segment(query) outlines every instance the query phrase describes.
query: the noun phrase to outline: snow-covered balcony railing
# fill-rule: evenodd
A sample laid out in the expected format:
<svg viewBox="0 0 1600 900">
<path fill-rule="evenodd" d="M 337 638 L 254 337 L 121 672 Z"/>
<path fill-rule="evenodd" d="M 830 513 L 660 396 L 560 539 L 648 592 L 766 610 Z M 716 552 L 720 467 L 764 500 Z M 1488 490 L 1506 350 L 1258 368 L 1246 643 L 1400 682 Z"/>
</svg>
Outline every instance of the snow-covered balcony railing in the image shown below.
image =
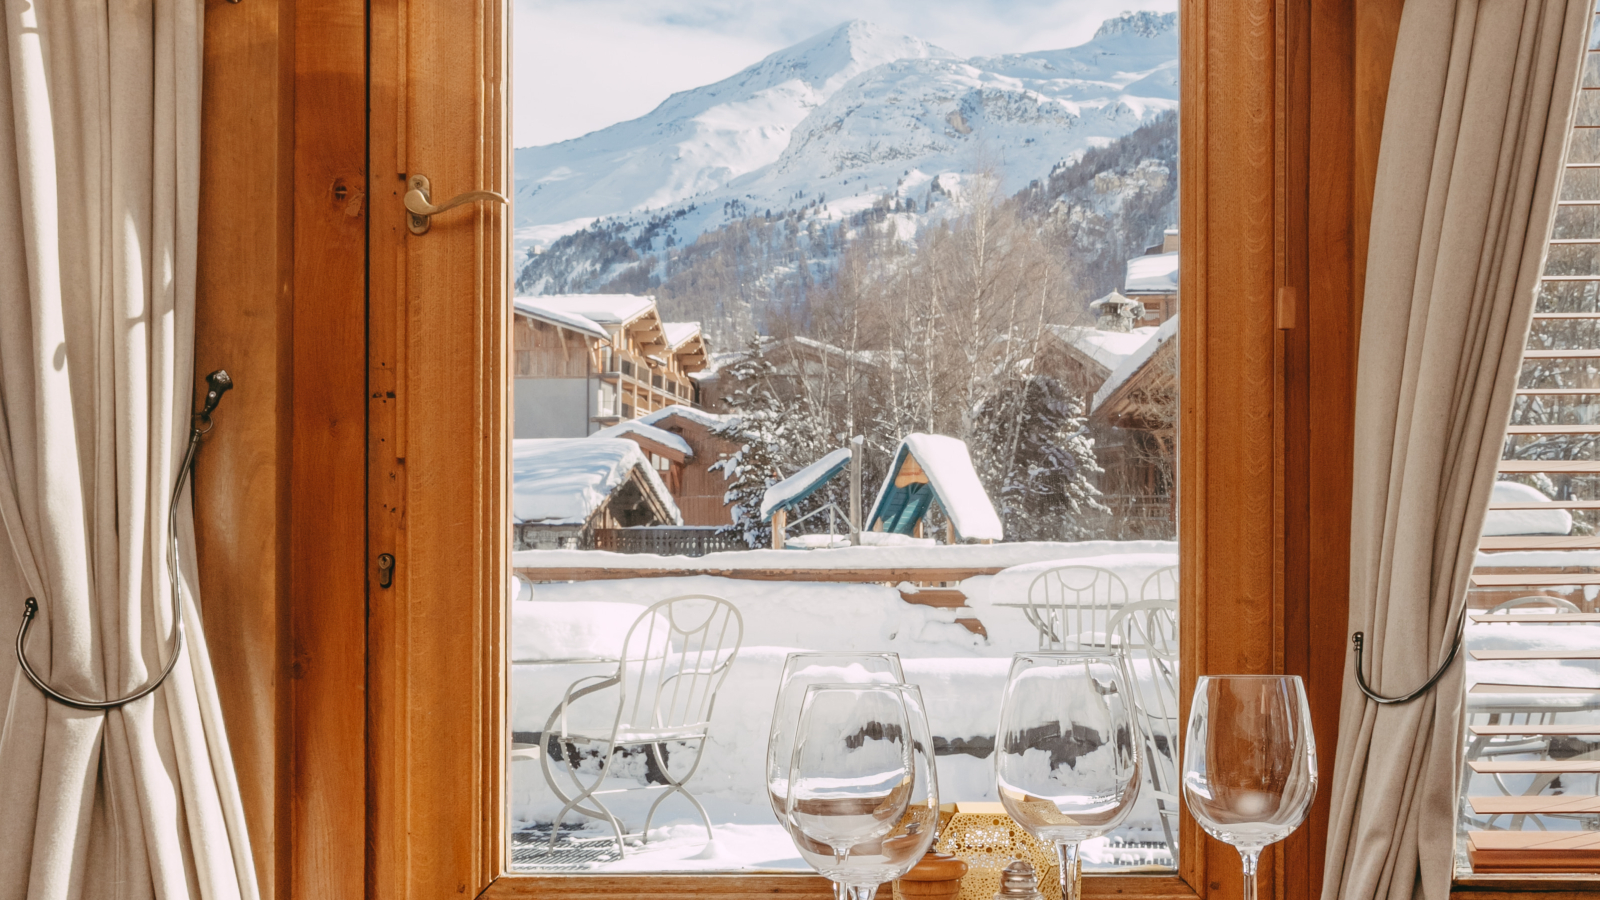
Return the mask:
<svg viewBox="0 0 1600 900">
<path fill-rule="evenodd" d="M 952 801 L 993 802 L 994 722 L 1013 652 L 1037 648 L 1038 633 L 1021 608 L 1036 577 L 1050 567 L 1081 564 L 1116 573 L 1135 597 L 1153 575 L 1177 564 L 1177 544 L 1169 541 L 1000 542 L 991 545 L 871 546 L 815 550 L 744 550 L 692 558 L 558 550 L 514 552 L 513 568 L 523 579 L 509 608 L 511 675 L 509 699 L 513 745 L 508 814 L 523 846 L 543 848 L 561 804 L 546 788 L 537 755 L 554 703 L 577 678 L 606 672 L 605 666 L 573 661 L 616 657 L 625 632 L 648 605 L 673 596 L 708 593 L 733 603 L 743 617 L 743 644 L 715 707 L 705 762 L 695 777 L 694 790 L 710 811 L 718 834 L 716 858 L 698 857 L 706 838 L 692 810 L 667 809 L 680 819 L 618 864 L 720 868 L 784 858 L 787 838 L 766 809 L 764 751 L 779 677 L 787 654 L 798 649 L 898 652 L 908 680 L 921 686 L 927 701 L 942 793 Z M 1127 826 L 1095 851 L 1100 866 L 1170 865 L 1173 860 L 1150 788 Z M 630 824 L 642 822 L 654 798 L 636 788 L 662 780 L 641 755 L 622 760 L 613 786 L 631 791 L 607 796 L 635 804 L 618 813 Z M 548 865 L 553 857 L 517 849 L 530 867 Z M 610 833 L 596 823 L 573 838 Z"/>
</svg>

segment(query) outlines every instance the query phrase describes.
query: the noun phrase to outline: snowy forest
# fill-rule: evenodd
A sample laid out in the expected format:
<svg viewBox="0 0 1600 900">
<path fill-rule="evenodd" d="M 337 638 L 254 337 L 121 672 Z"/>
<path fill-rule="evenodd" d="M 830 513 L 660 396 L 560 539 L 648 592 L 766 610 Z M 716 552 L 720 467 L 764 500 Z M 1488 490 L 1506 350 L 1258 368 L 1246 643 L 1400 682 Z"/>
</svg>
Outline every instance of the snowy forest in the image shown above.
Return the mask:
<svg viewBox="0 0 1600 900">
<path fill-rule="evenodd" d="M 920 430 L 964 439 L 1011 540 L 1076 540 L 1111 536 L 1096 477 L 1101 473 L 1087 419 L 1089 399 L 1038 363 L 1049 326 L 1095 324 L 1086 303 L 1118 287 L 1127 258 L 1142 254 L 1176 218 L 1176 122 L 1169 114 L 1012 196 L 1000 195 L 992 172 L 966 178 L 952 204 L 960 210 L 907 240 L 887 203 L 879 215 L 829 229 L 839 244 L 833 269 L 793 288 L 791 302 L 768 304 L 763 337 L 749 336 L 722 364 L 723 397 L 742 422 L 733 432 L 746 448 L 726 464 L 738 528 L 752 547 L 768 543 L 767 526 L 753 515 L 767 484 L 808 464 L 858 434 L 866 437 L 867 484 L 878 484 L 902 435 Z M 811 499 L 812 508 L 832 501 L 844 508 L 846 486 L 838 482 Z M 702 303 L 716 291 L 696 291 Z"/>
</svg>

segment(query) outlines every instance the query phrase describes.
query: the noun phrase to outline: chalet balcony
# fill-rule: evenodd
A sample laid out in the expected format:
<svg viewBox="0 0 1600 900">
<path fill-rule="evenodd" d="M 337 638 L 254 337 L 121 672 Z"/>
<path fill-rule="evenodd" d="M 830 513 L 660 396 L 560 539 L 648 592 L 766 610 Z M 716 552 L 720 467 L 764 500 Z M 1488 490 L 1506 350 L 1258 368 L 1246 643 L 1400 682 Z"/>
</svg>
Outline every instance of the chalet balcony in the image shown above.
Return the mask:
<svg viewBox="0 0 1600 900">
<path fill-rule="evenodd" d="M 649 371 L 645 364 L 614 356 L 609 369 L 598 373 L 601 380 L 616 386 L 620 397 L 636 397 L 648 402 L 630 404 L 635 415 L 672 405 L 682 405 L 697 409 L 702 408 L 695 385 L 688 379 Z M 627 415 L 608 417 L 618 419 L 632 417 Z"/>
</svg>

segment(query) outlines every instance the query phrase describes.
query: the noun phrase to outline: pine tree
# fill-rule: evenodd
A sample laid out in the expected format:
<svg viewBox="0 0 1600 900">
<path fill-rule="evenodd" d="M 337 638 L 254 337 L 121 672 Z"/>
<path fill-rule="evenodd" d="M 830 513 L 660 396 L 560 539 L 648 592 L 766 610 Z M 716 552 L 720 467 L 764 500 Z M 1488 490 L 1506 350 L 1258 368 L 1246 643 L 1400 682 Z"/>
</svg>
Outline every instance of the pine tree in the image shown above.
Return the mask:
<svg viewBox="0 0 1600 900">
<path fill-rule="evenodd" d="M 751 549 L 769 546 L 771 541 L 771 522 L 760 519 L 760 506 L 766 489 L 782 477 L 779 467 L 786 435 L 785 404 L 778 399 L 773 382 L 775 368 L 765 355 L 762 340 L 758 337 L 750 340 L 743 355 L 720 374 L 737 384 L 726 400 L 737 414 L 715 433 L 742 445 L 733 455 L 712 465 L 710 470 L 722 472 L 728 484 L 723 500 L 730 508 L 732 523 L 719 532 L 739 535 Z"/>
<path fill-rule="evenodd" d="M 998 509 L 1008 540 L 1078 540 L 1091 536 L 1093 515 L 1108 513 L 1092 480 L 1102 472 L 1095 458 L 1093 439 L 1088 435 L 1083 400 L 1070 394 L 1053 376 L 1032 373 L 1026 364 L 1006 375 L 996 389 L 974 409 L 975 433 L 971 442 L 979 474 Z"/>
</svg>

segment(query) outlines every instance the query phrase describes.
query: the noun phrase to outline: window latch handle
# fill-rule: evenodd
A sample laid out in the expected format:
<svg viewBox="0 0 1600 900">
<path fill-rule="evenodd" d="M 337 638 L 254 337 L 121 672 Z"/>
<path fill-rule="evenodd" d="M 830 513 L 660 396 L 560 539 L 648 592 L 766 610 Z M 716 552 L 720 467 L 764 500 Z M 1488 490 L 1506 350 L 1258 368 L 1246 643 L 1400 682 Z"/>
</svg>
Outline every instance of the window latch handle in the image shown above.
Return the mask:
<svg viewBox="0 0 1600 900">
<path fill-rule="evenodd" d="M 478 190 L 462 193 L 441 204 L 435 205 L 431 202 L 431 184 L 426 175 L 412 174 L 407 179 L 408 188 L 403 201 L 408 213 L 408 227 L 412 234 L 425 235 L 430 229 L 432 216 L 469 203 L 487 201 L 509 204 L 509 200 L 503 195 L 493 191 Z"/>
</svg>

